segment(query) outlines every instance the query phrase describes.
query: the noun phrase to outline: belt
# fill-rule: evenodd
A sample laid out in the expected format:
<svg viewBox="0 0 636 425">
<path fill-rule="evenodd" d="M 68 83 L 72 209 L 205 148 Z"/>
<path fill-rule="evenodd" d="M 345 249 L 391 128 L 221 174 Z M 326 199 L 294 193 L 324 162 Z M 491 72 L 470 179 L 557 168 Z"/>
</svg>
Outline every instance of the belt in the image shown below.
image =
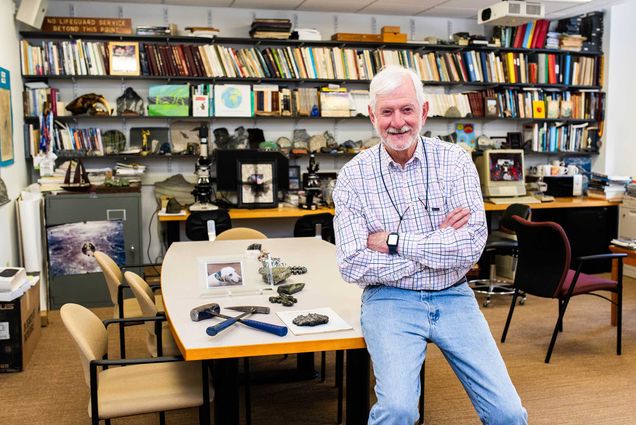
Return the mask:
<svg viewBox="0 0 636 425">
<path fill-rule="evenodd" d="M 452 285 L 447 288 L 444 289 L 447 289 L 451 287 L 454 287 L 459 286 L 467 282 L 467 279 L 465 275 L 464 277 L 463 277 Z"/>
</svg>

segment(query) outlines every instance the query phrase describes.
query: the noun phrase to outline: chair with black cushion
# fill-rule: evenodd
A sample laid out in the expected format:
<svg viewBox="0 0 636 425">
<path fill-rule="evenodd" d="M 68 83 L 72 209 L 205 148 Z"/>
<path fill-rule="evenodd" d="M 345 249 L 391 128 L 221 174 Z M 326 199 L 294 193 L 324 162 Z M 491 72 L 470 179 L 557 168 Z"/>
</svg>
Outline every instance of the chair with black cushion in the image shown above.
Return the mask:
<svg viewBox="0 0 636 425">
<path fill-rule="evenodd" d="M 218 210 L 204 211 L 192 211 L 186 221 L 186 228 L 185 226 L 186 236 L 193 241 L 207 241 L 208 237 L 207 222 L 212 219 L 215 223 L 215 227 L 217 235 L 233 227 L 231 221 L 228 211 L 223 209 L 216 209 Z"/>
<path fill-rule="evenodd" d="M 469 281 L 469 285 L 476 293 L 485 294 L 486 298 L 483 303 L 483 307 L 487 307 L 491 302 L 491 296 L 496 295 L 512 295 L 514 292 L 512 281 L 498 278 L 496 266 L 496 257 L 500 255 L 507 255 L 513 257 L 513 265 L 516 258 L 518 244 L 515 237 L 515 229 L 516 223 L 511 217 L 515 215 L 527 219 L 530 217 L 531 210 L 528 205 L 520 204 L 511 204 L 506 209 L 503 214 L 499 224 L 499 230 L 491 232 L 488 237 L 482 257 L 489 266 L 489 277 L 486 279 L 477 279 Z M 526 298 L 522 296 L 520 302 L 523 304 Z"/>
<path fill-rule="evenodd" d="M 549 363 L 558 333 L 563 330 L 563 319 L 571 297 L 585 294 L 594 295 L 607 300 L 617 306 L 617 337 L 616 354 L 621 355 L 622 309 L 622 285 L 623 253 L 591 255 L 576 258 L 573 264 L 577 267 L 571 270 L 571 247 L 566 234 L 559 224 L 552 222 L 531 222 L 519 217 L 512 217 L 517 223 L 516 230 L 518 241 L 518 263 L 514 283 L 514 291 L 508 317 L 502 334 L 501 343 L 505 341 L 515 307 L 516 300 L 520 292 L 545 298 L 553 298 L 558 300 L 558 316 L 544 363 Z M 582 273 L 581 268 L 585 263 L 609 259 L 618 261 L 618 281 Z M 607 291 L 617 295 L 617 302 L 597 293 L 597 291 Z M 590 317 L 590 320 L 598 319 Z"/>
<path fill-rule="evenodd" d="M 329 213 L 321 213 L 317 214 L 311 214 L 300 217 L 296 222 L 294 228 L 294 237 L 303 237 L 320 235 L 322 239 L 331 243 L 335 243 L 333 220 L 334 216 Z"/>
</svg>

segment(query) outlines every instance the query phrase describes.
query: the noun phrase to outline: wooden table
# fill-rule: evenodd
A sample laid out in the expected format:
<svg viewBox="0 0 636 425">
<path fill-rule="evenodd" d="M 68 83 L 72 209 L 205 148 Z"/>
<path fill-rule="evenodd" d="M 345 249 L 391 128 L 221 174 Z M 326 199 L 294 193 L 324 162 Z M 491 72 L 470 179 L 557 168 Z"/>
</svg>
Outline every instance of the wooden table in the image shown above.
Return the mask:
<svg viewBox="0 0 636 425">
<path fill-rule="evenodd" d="M 203 242 L 175 242 L 168 250 L 162 266 L 162 288 L 165 310 L 177 344 L 186 360 L 213 360 L 213 376 L 215 391 L 215 425 L 238 423 L 239 415 L 238 359 L 242 357 L 338 350 L 346 350 L 346 424 L 366 424 L 369 410 L 370 364 L 360 325 L 361 289 L 342 280 L 336 265 L 335 246 L 316 238 L 286 238 L 252 241 L 248 240 Z M 189 312 L 193 307 L 214 302 L 224 307 L 234 305 L 259 305 L 271 307 L 272 312 L 288 310 L 290 308 L 267 302 L 272 291 L 266 291 L 262 294 L 216 297 L 205 296 L 204 269 L 202 258 L 217 258 L 223 256 L 233 260 L 243 254 L 247 246 L 254 242 L 261 243 L 266 251 L 292 265 L 305 265 L 308 269 L 307 274 L 289 277 L 288 281 L 306 283 L 305 289 L 296 295 L 298 302 L 292 310 L 305 310 L 329 306 L 351 326 L 351 330 L 297 336 L 290 333 L 284 337 L 279 337 L 237 324 L 214 337 L 207 336 L 205 329 L 219 319 L 196 322 L 190 321 Z M 254 320 L 282 324 L 277 315 L 253 315 Z M 263 283 L 246 274 L 250 288 L 266 288 Z M 221 310 L 226 314 L 237 315 L 229 310 Z M 243 267 L 248 268 L 251 263 L 247 260 Z"/>
<path fill-rule="evenodd" d="M 625 265 L 636 266 L 636 250 L 632 250 L 613 245 L 609 245 L 609 250 L 613 253 L 624 253 L 628 256 L 623 258 L 623 264 Z M 617 323 L 617 309 L 615 304 L 611 304 L 611 325 L 616 327 Z M 617 281 L 618 279 L 618 261 L 614 260 L 612 262 L 611 279 Z M 617 302 L 617 294 L 613 293 L 612 292 L 611 297 L 613 302 Z"/>
</svg>

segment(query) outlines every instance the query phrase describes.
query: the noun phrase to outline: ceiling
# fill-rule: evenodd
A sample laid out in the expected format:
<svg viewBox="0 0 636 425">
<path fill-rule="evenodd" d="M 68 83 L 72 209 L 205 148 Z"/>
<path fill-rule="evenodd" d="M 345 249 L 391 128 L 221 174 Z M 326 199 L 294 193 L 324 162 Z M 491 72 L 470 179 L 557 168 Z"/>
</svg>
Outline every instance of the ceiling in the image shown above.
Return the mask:
<svg viewBox="0 0 636 425">
<path fill-rule="evenodd" d="M 345 0 L 199 0 L 115 0 L 120 3 L 183 5 L 210 7 L 222 7 L 260 9 L 291 10 L 319 12 L 328 12 L 412 16 L 433 16 L 457 18 L 476 18 L 478 10 L 492 5 L 501 0 Z M 601 9 L 629 0 L 543 0 L 546 10 L 546 18 L 555 19 Z"/>
</svg>

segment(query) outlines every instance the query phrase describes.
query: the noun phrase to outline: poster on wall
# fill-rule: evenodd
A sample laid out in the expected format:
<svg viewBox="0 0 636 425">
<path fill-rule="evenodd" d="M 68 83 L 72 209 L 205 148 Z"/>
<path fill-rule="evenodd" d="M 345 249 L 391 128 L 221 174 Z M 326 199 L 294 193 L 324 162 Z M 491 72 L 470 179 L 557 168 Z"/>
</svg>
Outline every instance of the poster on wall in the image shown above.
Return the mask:
<svg viewBox="0 0 636 425">
<path fill-rule="evenodd" d="M 93 221 L 65 224 L 49 227 L 47 233 L 49 264 L 49 273 L 51 277 L 101 272 L 101 269 L 93 256 L 94 252 L 98 250 L 109 256 L 121 267 L 125 265 L 124 235 L 123 220 L 113 221 Z"/>
<path fill-rule="evenodd" d="M 0 166 L 4 166 L 12 164 L 14 161 L 12 123 L 11 96 L 10 83 L 10 72 L 4 68 L 0 68 Z"/>
</svg>

